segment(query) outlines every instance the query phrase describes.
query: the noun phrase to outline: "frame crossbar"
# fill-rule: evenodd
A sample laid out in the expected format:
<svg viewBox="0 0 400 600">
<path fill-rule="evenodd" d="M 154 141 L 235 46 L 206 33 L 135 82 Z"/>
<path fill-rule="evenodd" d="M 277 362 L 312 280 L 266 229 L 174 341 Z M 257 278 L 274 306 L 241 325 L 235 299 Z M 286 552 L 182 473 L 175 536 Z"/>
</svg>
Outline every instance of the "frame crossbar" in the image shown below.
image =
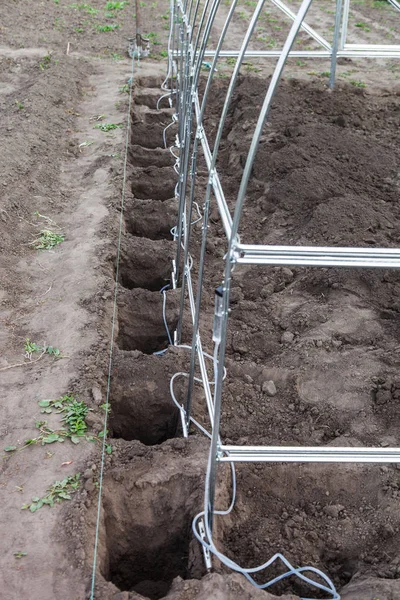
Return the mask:
<svg viewBox="0 0 400 600">
<path fill-rule="evenodd" d="M 400 448 L 382 448 L 326 447 L 289 447 L 281 446 L 277 447 L 249 446 L 241 446 L 221 445 L 218 450 L 217 461 L 222 462 L 289 462 L 308 463 L 312 462 L 335 463 L 400 463 Z"/>
</svg>

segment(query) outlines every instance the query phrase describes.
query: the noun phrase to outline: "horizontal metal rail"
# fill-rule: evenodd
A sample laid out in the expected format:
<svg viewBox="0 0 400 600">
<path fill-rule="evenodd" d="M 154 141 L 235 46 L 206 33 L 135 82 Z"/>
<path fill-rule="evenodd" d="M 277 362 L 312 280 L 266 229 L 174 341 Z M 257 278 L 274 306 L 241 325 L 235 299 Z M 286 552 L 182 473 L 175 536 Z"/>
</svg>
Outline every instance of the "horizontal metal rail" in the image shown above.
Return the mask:
<svg viewBox="0 0 400 600">
<path fill-rule="evenodd" d="M 400 268 L 400 249 L 370 248 L 313 247 L 291 246 L 271 246 L 238 244 L 235 248 L 232 259 L 234 263 L 243 264 L 274 265 L 309 266 L 322 267 L 352 267 L 375 268 Z"/>
<path fill-rule="evenodd" d="M 241 446 L 221 445 L 218 449 L 217 461 L 222 462 L 297 462 L 308 463 L 319 462 L 328 463 L 332 462 L 339 463 L 400 463 L 400 448 L 336 447 L 288 447 L 284 446 L 280 447 L 274 446 L 269 447 L 263 446 Z"/>
<path fill-rule="evenodd" d="M 385 44 L 360 44 L 346 43 L 343 49 L 356 50 L 373 50 L 389 52 L 394 51 L 400 52 L 400 45 L 398 44 L 393 45 Z"/>
<path fill-rule="evenodd" d="M 371 49 L 362 49 L 350 48 L 337 51 L 337 58 L 383 58 L 400 57 L 400 47 L 395 50 L 378 46 Z M 325 50 L 296 51 L 292 50 L 288 56 L 294 58 L 326 58 L 331 56 L 332 52 Z M 247 50 L 245 54 L 245 58 L 266 58 L 279 57 L 282 53 L 282 49 L 276 49 L 272 50 Z M 220 58 L 227 58 L 229 57 L 236 58 L 240 55 L 238 50 L 227 50 L 220 52 Z M 211 59 L 215 54 L 215 50 L 206 50 L 204 56 Z"/>
</svg>

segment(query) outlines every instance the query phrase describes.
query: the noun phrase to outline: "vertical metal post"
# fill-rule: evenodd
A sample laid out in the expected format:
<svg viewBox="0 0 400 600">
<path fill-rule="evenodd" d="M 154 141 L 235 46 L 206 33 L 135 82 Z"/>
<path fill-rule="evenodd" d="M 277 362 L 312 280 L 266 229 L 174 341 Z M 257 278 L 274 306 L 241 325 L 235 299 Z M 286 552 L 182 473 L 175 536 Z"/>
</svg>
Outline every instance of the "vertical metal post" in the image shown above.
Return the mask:
<svg viewBox="0 0 400 600">
<path fill-rule="evenodd" d="M 194 54 L 195 65 L 192 65 L 187 56 L 187 62 L 193 67 L 189 75 L 187 94 L 187 115 L 186 117 L 187 127 L 185 139 L 185 147 L 184 158 L 181 171 L 183 179 L 180 191 L 180 205 L 186 207 L 186 196 L 189 160 L 192 132 L 193 110 L 193 95 L 194 91 L 197 87 L 198 79 L 205 50 L 207 45 L 211 30 L 220 2 L 220 0 L 213 0 L 213 2 L 205 27 L 202 41 L 198 55 Z M 182 218 L 185 219 L 184 228 L 184 250 L 183 273 L 181 285 L 180 312 L 178 320 L 177 333 L 177 343 L 181 342 L 183 311 L 186 283 L 186 271 L 189 253 L 189 246 L 191 230 L 191 222 L 194 194 L 194 169 L 196 168 L 198 139 L 196 135 L 194 151 L 196 155 L 194 162 L 192 155 L 191 185 L 192 183 L 188 217 L 186 221 L 186 211 L 182 210 Z M 180 237 L 178 232 L 177 264 L 176 268 L 179 275 L 179 263 L 181 254 L 180 246 Z"/>
<path fill-rule="evenodd" d="M 334 36 L 332 47 L 331 62 L 329 86 L 332 90 L 334 87 L 336 75 L 337 58 L 337 54 L 339 47 L 339 42 L 341 25 L 342 17 L 342 10 L 343 0 L 337 0 L 336 5 Z"/>
<path fill-rule="evenodd" d="M 188 385 L 186 405 L 186 411 L 187 427 L 190 427 L 190 421 L 195 370 L 197 351 L 198 347 L 197 342 L 202 294 L 206 248 L 209 213 L 212 182 L 212 173 L 211 171 L 207 185 L 203 214 L 202 237 L 199 264 L 198 283 L 196 297 L 196 304 L 193 328 L 191 354 Z M 198 142 L 202 135 L 203 119 L 215 71 L 215 69 L 223 43 L 237 4 L 238 0 L 234 0 L 231 6 L 217 45 L 215 53 L 204 93 L 197 127 L 196 142 Z"/>
<path fill-rule="evenodd" d="M 227 327 L 229 312 L 229 304 L 231 280 L 232 263 L 230 253 L 227 253 L 223 286 L 222 294 L 223 292 L 223 316 L 221 328 L 221 339 L 218 356 L 218 365 L 216 377 L 216 381 L 214 401 L 214 421 L 212 431 L 212 438 L 210 446 L 209 467 L 209 483 L 208 490 L 209 496 L 206 500 L 208 511 L 206 516 L 210 534 L 212 535 L 214 511 L 215 511 L 215 500 L 217 467 L 217 456 L 219 440 L 219 435 L 221 415 L 222 393 L 227 334 Z"/>
<path fill-rule="evenodd" d="M 344 0 L 343 11 L 342 26 L 340 44 L 340 50 L 343 50 L 345 46 L 347 37 L 348 21 L 349 18 L 350 0 Z"/>
</svg>

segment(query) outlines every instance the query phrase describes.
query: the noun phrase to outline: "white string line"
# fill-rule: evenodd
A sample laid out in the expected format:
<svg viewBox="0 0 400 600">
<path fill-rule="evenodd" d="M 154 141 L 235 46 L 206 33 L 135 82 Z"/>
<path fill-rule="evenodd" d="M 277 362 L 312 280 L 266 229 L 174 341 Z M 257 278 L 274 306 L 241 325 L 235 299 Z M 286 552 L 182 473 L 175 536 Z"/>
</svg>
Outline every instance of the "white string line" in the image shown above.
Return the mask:
<svg viewBox="0 0 400 600">
<path fill-rule="evenodd" d="M 93 562 L 91 588 L 90 600 L 94 600 L 94 590 L 95 586 L 99 536 L 99 528 L 101 512 L 101 506 L 106 448 L 107 427 L 110 395 L 111 376 L 113 360 L 114 340 L 114 336 L 117 314 L 117 302 L 119 271 L 120 253 L 123 224 L 126 189 L 128 149 L 131 123 L 131 112 L 133 83 L 134 67 L 134 57 L 132 57 L 129 100 L 126 133 L 125 152 L 123 174 L 123 182 L 121 198 L 121 205 L 119 227 L 116 262 L 115 285 L 110 346 L 109 361 L 105 410 L 102 445 L 101 463 L 99 479 L 99 490 L 95 536 Z"/>
</svg>

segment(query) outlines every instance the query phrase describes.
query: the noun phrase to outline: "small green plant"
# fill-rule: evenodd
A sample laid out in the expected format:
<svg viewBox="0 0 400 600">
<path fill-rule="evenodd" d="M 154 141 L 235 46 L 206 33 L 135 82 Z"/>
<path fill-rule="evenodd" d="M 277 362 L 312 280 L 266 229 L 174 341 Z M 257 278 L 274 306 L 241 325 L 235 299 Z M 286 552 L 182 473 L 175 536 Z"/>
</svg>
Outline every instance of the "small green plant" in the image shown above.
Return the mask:
<svg viewBox="0 0 400 600">
<path fill-rule="evenodd" d="M 98 129 L 104 132 L 108 132 L 115 129 L 122 128 L 123 125 L 121 124 L 108 123 L 104 123 L 102 124 L 98 124 L 93 127 L 96 129 Z"/>
<path fill-rule="evenodd" d="M 349 83 L 355 87 L 362 88 L 366 88 L 366 84 L 360 80 L 349 80 Z"/>
<path fill-rule="evenodd" d="M 50 230 L 45 229 L 40 231 L 39 237 L 30 244 L 35 247 L 34 248 L 38 250 L 49 250 L 57 246 L 63 242 L 65 238 L 64 234 L 57 233 Z"/>
<path fill-rule="evenodd" d="M 276 46 L 276 42 L 273 38 L 266 36 L 258 36 L 257 39 L 257 41 L 259 41 L 263 43 L 268 47 L 270 48 L 274 48 Z"/>
<path fill-rule="evenodd" d="M 125 84 L 119 88 L 119 93 L 129 93 L 130 91 L 130 86 L 127 84 Z"/>
<path fill-rule="evenodd" d="M 104 434 L 104 430 L 100 431 L 97 435 L 88 433 L 88 426 L 86 422 L 87 413 L 91 410 L 84 401 L 79 401 L 71 394 L 69 393 L 57 399 L 53 400 L 44 399 L 37 402 L 39 406 L 42 414 L 61 414 L 63 426 L 56 429 L 51 428 L 45 420 L 38 420 L 35 425 L 39 431 L 36 436 L 25 440 L 21 446 L 11 445 L 4 448 L 4 452 L 11 453 L 23 450 L 30 446 L 39 444 L 43 446 L 58 442 L 62 443 L 69 439 L 72 443 L 77 444 L 82 440 L 89 442 L 102 442 Z M 106 450 L 107 454 L 112 454 L 112 444 L 106 444 Z M 104 409 L 108 405 L 102 405 Z M 108 431 L 104 435 L 108 435 Z"/>
<path fill-rule="evenodd" d="M 389 71 L 390 70 L 392 72 L 400 71 L 400 64 L 393 63 L 389 63 L 387 67 Z"/>
<path fill-rule="evenodd" d="M 117 53 L 112 53 L 111 56 L 112 60 L 117 61 L 115 62 L 123 60 L 123 56 Z"/>
<path fill-rule="evenodd" d="M 99 10 L 85 3 L 79 4 L 75 3 L 71 5 L 71 8 L 74 8 L 78 10 L 83 10 L 88 14 L 93 15 L 97 15 L 99 11 Z"/>
<path fill-rule="evenodd" d="M 16 559 L 20 559 L 26 556 L 27 556 L 27 552 L 20 550 L 15 552 L 14 551 L 14 556 Z M 57 1 L 56 3 L 58 3 Z"/>
<path fill-rule="evenodd" d="M 92 145 L 95 143 L 92 141 L 86 141 L 79 144 L 79 150 L 81 153 L 81 148 L 84 148 Z"/>
<path fill-rule="evenodd" d="M 360 28 L 367 32 L 370 32 L 371 30 L 369 26 L 365 23 L 363 22 L 359 22 L 355 24 L 355 27 Z"/>
<path fill-rule="evenodd" d="M 61 351 L 57 348 L 50 346 L 41 346 L 35 343 L 36 342 L 31 342 L 30 338 L 26 338 L 24 346 L 25 354 L 25 358 L 31 360 L 34 353 L 40 353 L 47 354 L 51 355 L 55 357 L 61 357 Z"/>
<path fill-rule="evenodd" d="M 236 65 L 237 59 L 232 57 L 230 57 L 226 59 L 226 62 L 229 67 L 230 66 L 234 67 Z"/>
<path fill-rule="evenodd" d="M 84 31 L 84 29 L 80 27 L 76 27 L 75 26 L 74 31 L 78 33 L 83 33 Z"/>
<path fill-rule="evenodd" d="M 126 7 L 125 6 L 129 5 L 129 2 L 125 1 L 121 1 L 111 2 L 111 1 L 106 3 L 106 7 L 105 7 L 107 11 L 116 10 L 122 10 Z"/>
<path fill-rule="evenodd" d="M 168 56 L 168 51 L 166 50 L 161 50 L 160 52 L 160 56 L 164 58 L 167 58 Z"/>
<path fill-rule="evenodd" d="M 308 66 L 307 65 L 307 63 L 301 60 L 296 60 L 296 65 L 300 67 Z"/>
<path fill-rule="evenodd" d="M 115 30 L 119 28 L 119 25 L 117 24 L 108 24 L 106 25 L 97 25 L 97 30 L 100 32 L 110 32 Z"/>
<path fill-rule="evenodd" d="M 17 100 L 15 100 L 15 102 L 19 110 L 23 110 L 24 109 L 24 105 L 20 102 Z"/>
<path fill-rule="evenodd" d="M 70 500 L 73 493 L 75 493 L 80 483 L 80 473 L 75 474 L 75 475 L 67 477 L 61 481 L 56 481 L 46 490 L 47 494 L 42 497 L 33 497 L 31 503 L 25 504 L 20 508 L 24 509 L 28 509 L 33 513 L 46 505 L 53 507 L 56 502 L 58 503 L 66 500 Z"/>
<path fill-rule="evenodd" d="M 49 69 L 51 65 L 52 59 L 51 53 L 47 54 L 49 55 L 44 56 L 42 60 L 39 64 L 40 69 L 43 71 Z"/>
<path fill-rule="evenodd" d="M 161 45 L 161 41 L 160 43 L 157 38 L 157 33 L 153 32 L 151 32 L 146 35 L 146 36 L 151 42 L 154 45 Z"/>
<path fill-rule="evenodd" d="M 247 72 L 259 72 L 260 70 L 260 69 L 254 66 L 252 62 L 248 61 L 244 62 L 243 61 L 243 66 L 244 66 Z"/>
<path fill-rule="evenodd" d="M 62 421 L 67 425 L 67 433 L 72 435 L 71 441 L 78 443 L 73 437 L 81 437 L 85 435 L 88 427 L 85 420 L 89 411 L 88 407 L 84 401 L 79 401 L 72 395 L 67 394 L 60 398 L 55 400 L 40 400 L 38 404 L 42 409 L 42 413 L 48 414 L 53 412 L 54 408 L 57 413 L 61 413 L 64 415 Z"/>
<path fill-rule="evenodd" d="M 54 25 L 54 29 L 60 31 L 65 27 L 65 23 L 62 21 L 61 17 L 57 17 L 55 20 Z"/>
</svg>

